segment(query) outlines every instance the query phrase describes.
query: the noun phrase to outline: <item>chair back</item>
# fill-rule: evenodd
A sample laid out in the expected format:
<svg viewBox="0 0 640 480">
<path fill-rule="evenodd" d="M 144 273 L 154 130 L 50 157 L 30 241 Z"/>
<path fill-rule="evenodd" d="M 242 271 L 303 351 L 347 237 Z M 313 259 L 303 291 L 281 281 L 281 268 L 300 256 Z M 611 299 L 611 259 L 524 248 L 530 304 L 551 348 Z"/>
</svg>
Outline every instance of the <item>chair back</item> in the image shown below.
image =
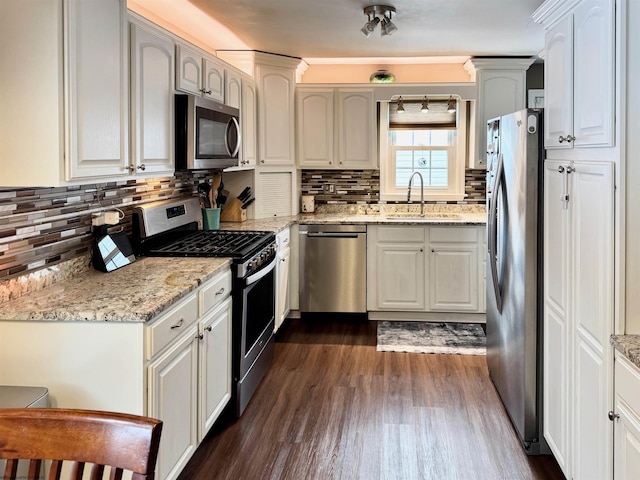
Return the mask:
<svg viewBox="0 0 640 480">
<path fill-rule="evenodd" d="M 86 466 L 91 472 L 91 480 L 99 480 L 107 471 L 110 479 L 120 479 L 125 471 L 132 472 L 131 480 L 153 480 L 163 422 L 151 418 L 119 413 L 71 409 L 0 409 L 0 459 L 6 459 L 4 480 L 26 479 L 23 474 L 18 476 L 18 460 L 29 461 L 27 480 L 37 480 L 42 476 L 50 480 L 61 480 L 63 462 L 71 464 L 69 480 L 81 480 Z M 45 472 L 45 464 L 51 467 Z M 70 470 L 65 467 L 64 473 Z"/>
</svg>

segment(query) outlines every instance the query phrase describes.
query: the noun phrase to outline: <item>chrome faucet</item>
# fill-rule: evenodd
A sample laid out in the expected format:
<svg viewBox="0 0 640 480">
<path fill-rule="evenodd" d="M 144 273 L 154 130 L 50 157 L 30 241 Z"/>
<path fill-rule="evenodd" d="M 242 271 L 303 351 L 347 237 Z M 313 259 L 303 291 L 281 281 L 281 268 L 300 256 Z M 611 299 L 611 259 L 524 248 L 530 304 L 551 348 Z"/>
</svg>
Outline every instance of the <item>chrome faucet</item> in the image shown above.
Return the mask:
<svg viewBox="0 0 640 480">
<path fill-rule="evenodd" d="M 421 185 L 421 203 L 420 216 L 424 216 L 424 182 L 423 177 L 421 173 L 416 170 L 411 176 L 409 180 L 408 186 L 408 190 L 407 201 L 408 205 L 411 204 L 411 195 L 412 181 L 414 176 L 417 175 L 419 176 Z"/>
</svg>

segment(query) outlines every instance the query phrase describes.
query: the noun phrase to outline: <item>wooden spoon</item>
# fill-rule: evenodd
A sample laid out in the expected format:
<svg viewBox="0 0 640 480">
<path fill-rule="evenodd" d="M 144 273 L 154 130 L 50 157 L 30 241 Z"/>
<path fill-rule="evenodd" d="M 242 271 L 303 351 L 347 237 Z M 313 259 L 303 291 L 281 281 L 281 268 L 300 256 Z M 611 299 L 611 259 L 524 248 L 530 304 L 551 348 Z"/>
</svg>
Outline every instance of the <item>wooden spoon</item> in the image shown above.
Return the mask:
<svg viewBox="0 0 640 480">
<path fill-rule="evenodd" d="M 209 193 L 211 201 L 212 208 L 217 208 L 216 197 L 217 197 L 217 193 L 221 183 L 222 179 L 221 174 L 216 174 L 213 178 L 211 189 Z"/>
</svg>

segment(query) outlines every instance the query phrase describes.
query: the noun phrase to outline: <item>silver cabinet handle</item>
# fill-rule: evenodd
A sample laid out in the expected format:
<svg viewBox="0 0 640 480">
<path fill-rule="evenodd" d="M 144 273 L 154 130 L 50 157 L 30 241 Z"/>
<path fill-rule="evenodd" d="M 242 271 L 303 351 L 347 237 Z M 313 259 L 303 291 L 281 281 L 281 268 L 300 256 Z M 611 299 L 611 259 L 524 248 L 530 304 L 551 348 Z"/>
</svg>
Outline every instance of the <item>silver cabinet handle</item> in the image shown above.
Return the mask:
<svg viewBox="0 0 640 480">
<path fill-rule="evenodd" d="M 144 171 L 146 168 L 145 164 L 140 164 L 142 165 L 137 166 L 138 169 Z"/>
<path fill-rule="evenodd" d="M 569 134 L 563 137 L 561 134 L 558 138 L 558 142 L 560 143 L 564 143 L 565 141 L 568 143 L 569 143 L 575 140 L 576 138 L 573 136 Z"/>
<path fill-rule="evenodd" d="M 209 332 L 213 331 L 212 330 L 212 326 L 210 325 L 206 327 L 205 326 L 205 330 Z"/>
<path fill-rule="evenodd" d="M 218 296 L 224 293 L 225 292 L 225 288 L 223 287 L 219 289 L 214 295 L 214 296 Z"/>
<path fill-rule="evenodd" d="M 609 411 L 608 413 L 608 417 L 610 421 L 615 421 L 613 420 L 619 419 L 620 415 L 616 413 L 613 411 Z"/>
<path fill-rule="evenodd" d="M 171 329 L 175 329 L 179 328 L 183 325 L 184 321 L 182 317 L 178 322 L 170 327 Z"/>
</svg>

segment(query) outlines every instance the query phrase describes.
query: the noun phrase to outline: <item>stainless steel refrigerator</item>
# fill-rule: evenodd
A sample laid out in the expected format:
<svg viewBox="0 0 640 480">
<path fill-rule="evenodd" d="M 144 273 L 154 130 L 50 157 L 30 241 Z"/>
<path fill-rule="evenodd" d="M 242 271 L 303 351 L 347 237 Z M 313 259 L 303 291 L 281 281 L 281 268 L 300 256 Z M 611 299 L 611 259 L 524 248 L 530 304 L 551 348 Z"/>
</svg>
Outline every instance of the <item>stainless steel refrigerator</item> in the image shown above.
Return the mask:
<svg viewBox="0 0 640 480">
<path fill-rule="evenodd" d="M 542 109 L 526 109 L 488 121 L 487 133 L 487 300 L 486 305 L 487 363 L 491 378 L 526 452 L 530 454 L 549 453 L 548 448 L 542 437 L 541 407 L 542 323 L 542 227 L 543 121 Z"/>
</svg>

